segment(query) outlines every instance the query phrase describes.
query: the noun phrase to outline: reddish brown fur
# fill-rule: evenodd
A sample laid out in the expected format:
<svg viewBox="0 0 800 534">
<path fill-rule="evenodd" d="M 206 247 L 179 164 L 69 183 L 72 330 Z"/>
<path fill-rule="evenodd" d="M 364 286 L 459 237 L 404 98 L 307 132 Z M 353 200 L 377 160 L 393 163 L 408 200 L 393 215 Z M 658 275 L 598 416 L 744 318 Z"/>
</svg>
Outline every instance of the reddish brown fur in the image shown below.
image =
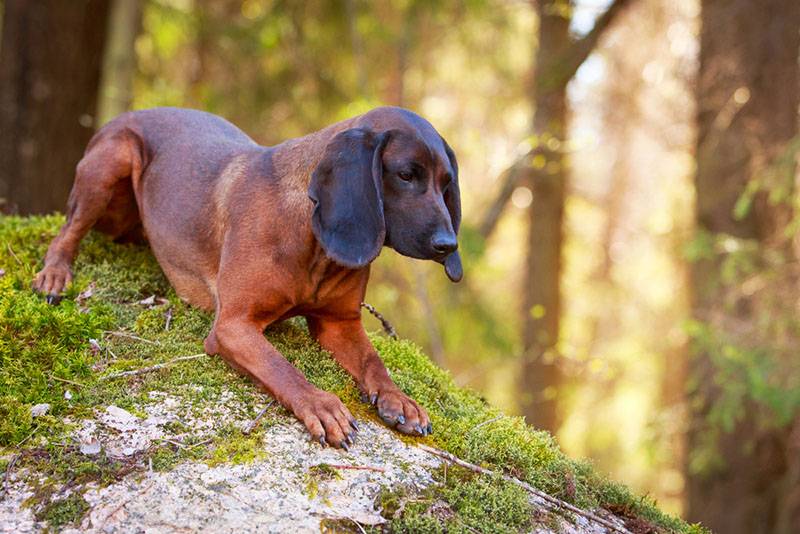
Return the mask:
<svg viewBox="0 0 800 534">
<path fill-rule="evenodd" d="M 432 140 L 434 129 L 410 123 L 408 112 L 384 107 L 272 148 L 261 147 L 234 126 L 213 115 L 189 110 L 163 108 L 127 113 L 113 120 L 95 135 L 77 169 L 75 182 L 68 203 L 67 221 L 48 249 L 45 265 L 34 281 L 34 289 L 48 295 L 58 295 L 72 279 L 70 268 L 82 238 L 92 226 L 120 240 L 136 240 L 145 236 L 165 273 L 179 295 L 189 303 L 216 313 L 213 327 L 205 341 L 206 352 L 219 355 L 260 384 L 305 424 L 314 438 L 344 447 L 353 434 L 352 415 L 336 396 L 313 387 L 262 335 L 266 325 L 294 315 L 306 315 L 310 331 L 353 377 L 365 395 L 375 396 L 380 415 L 405 433 L 427 434 L 430 430 L 428 414 L 393 383 L 365 333 L 360 320 L 360 307 L 368 281 L 369 266 L 350 270 L 331 261 L 312 232 L 311 215 L 314 207 L 308 196 L 309 180 L 333 135 L 352 127 L 402 131 L 422 143 L 413 146 L 396 143 L 394 151 L 417 151 L 439 174 L 449 172 L 443 145 Z"/>
</svg>

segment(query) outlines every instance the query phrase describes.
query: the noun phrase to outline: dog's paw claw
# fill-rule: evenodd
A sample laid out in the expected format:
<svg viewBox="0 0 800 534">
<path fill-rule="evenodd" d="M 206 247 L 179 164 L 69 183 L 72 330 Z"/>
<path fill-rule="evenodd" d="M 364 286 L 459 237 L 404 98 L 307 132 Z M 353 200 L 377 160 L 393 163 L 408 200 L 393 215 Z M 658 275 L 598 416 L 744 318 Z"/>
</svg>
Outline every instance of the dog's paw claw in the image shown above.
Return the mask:
<svg viewBox="0 0 800 534">
<path fill-rule="evenodd" d="M 405 434 L 423 436 L 428 435 L 426 431 L 429 427 L 430 423 L 427 413 L 413 400 L 406 395 L 395 386 L 371 394 L 371 399 L 376 397 L 375 402 L 378 409 L 378 414 L 385 424 Z"/>
<path fill-rule="evenodd" d="M 298 419 L 303 422 L 313 438 L 323 446 L 344 447 L 349 437 L 353 444 L 354 432 L 351 426 L 353 417 L 338 397 L 325 391 L 315 389 L 306 392 L 295 406 L 293 410 Z"/>
</svg>

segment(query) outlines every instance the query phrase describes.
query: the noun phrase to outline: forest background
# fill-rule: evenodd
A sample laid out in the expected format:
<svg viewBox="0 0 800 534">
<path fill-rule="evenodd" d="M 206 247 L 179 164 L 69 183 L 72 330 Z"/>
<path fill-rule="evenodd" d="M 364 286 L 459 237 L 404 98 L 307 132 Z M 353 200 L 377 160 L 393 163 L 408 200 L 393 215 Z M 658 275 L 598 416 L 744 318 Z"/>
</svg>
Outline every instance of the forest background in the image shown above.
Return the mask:
<svg viewBox="0 0 800 534">
<path fill-rule="evenodd" d="M 797 195 L 800 104 L 800 3 L 795 0 L 465 0 L 312 0 L 304 2 L 273 0 L 7 0 L 0 2 L 0 208 L 9 214 L 63 211 L 77 161 L 92 133 L 119 112 L 156 106 L 191 106 L 224 116 L 264 145 L 275 144 L 384 104 L 413 109 L 432 122 L 458 154 L 464 218 L 460 243 L 466 271 L 464 282 L 452 286 L 438 265 L 412 261 L 386 249 L 374 265 L 367 300 L 389 319 L 401 336 L 417 341 L 441 365 L 492 402 L 553 433 L 569 455 L 591 458 L 603 472 L 658 500 L 661 506 L 721 532 L 787 532 L 800 523 L 800 285 Z M 381 325 L 365 315 L 370 330 Z"/>
</svg>

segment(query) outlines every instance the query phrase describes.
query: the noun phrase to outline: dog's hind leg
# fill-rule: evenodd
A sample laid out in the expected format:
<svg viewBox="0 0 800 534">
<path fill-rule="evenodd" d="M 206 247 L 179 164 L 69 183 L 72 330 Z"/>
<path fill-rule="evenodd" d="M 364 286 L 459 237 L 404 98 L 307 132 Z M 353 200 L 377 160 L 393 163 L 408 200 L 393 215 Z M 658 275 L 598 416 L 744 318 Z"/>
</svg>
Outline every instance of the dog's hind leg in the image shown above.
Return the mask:
<svg viewBox="0 0 800 534">
<path fill-rule="evenodd" d="M 131 176 L 141 171 L 141 162 L 133 140 L 124 132 L 119 131 L 111 135 L 101 133 L 93 140 L 83 158 L 77 166 L 75 180 L 68 201 L 66 222 L 50 245 L 46 254 L 43 268 L 34 279 L 33 289 L 47 296 L 48 303 L 57 303 L 63 290 L 72 279 L 71 266 L 77 254 L 80 241 L 96 223 L 117 220 L 117 225 L 101 225 L 100 229 L 117 237 L 132 229 L 138 222 L 138 210 L 121 219 L 106 212 L 111 208 L 122 205 L 131 208 L 130 203 L 118 197 L 134 194 L 130 185 Z"/>
</svg>

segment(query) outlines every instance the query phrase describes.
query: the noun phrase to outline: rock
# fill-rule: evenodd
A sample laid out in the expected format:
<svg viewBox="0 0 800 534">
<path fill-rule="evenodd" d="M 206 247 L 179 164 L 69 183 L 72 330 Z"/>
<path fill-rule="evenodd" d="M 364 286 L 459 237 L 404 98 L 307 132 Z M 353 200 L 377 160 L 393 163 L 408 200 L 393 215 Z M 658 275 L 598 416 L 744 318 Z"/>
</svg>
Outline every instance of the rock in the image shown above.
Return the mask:
<svg viewBox="0 0 800 534">
<path fill-rule="evenodd" d="M 79 449 L 82 454 L 89 455 L 95 455 L 99 453 L 102 448 L 100 442 L 94 438 L 90 438 L 90 440 L 86 442 L 81 443 Z"/>
<path fill-rule="evenodd" d="M 403 442 L 395 433 L 378 423 L 362 421 L 356 442 L 348 452 L 311 442 L 304 427 L 291 416 L 273 414 L 272 425 L 262 431 L 257 459 L 249 463 L 209 465 L 203 462 L 185 461 L 168 472 L 154 472 L 145 465 L 112 484 L 102 487 L 94 483 L 73 489 L 80 492 L 90 507 L 79 524 L 62 532 L 114 533 L 180 531 L 233 532 L 319 532 L 323 520 L 354 521 L 361 525 L 377 525 L 385 523 L 375 499 L 384 488 L 406 487 L 417 492 L 434 482 L 432 471 L 440 465 L 441 460 Z M 190 436 L 168 429 L 179 426 L 191 429 L 193 440 L 212 434 L 221 425 L 233 423 L 243 428 L 249 421 L 245 412 L 226 391 L 216 401 L 208 405 L 200 417 L 196 416 L 174 396 L 167 394 L 151 394 L 152 403 L 140 408 L 149 415 L 144 420 L 119 407 L 111 406 L 96 412 L 96 418 L 84 420 L 76 434 L 81 454 L 129 457 L 159 440 L 179 444 Z M 47 529 L 46 523 L 36 521 L 32 509 L 21 504 L 33 493 L 33 487 L 15 476 L 7 499 L 0 500 L 0 532 L 39 532 Z"/>
<path fill-rule="evenodd" d="M 118 421 L 117 424 L 121 425 L 126 426 L 137 420 L 138 418 L 126 410 L 123 409 L 116 406 L 111 405 L 106 408 L 106 413 L 111 417 L 111 421 Z"/>
<path fill-rule="evenodd" d="M 318 533 L 332 521 L 363 528 L 385 524 L 379 497 L 384 490 L 395 491 L 403 487 L 410 500 L 436 482 L 435 471 L 442 466 L 443 460 L 404 440 L 384 425 L 368 420 L 359 420 L 360 432 L 349 452 L 311 442 L 301 423 L 277 407 L 246 446 L 254 448 L 254 460 L 243 463 L 183 460 L 166 472 L 153 471 L 152 459 L 140 459 L 154 446 L 166 446 L 177 452 L 192 450 L 190 443 L 212 442 L 209 448 L 225 447 L 217 432 L 232 425 L 244 429 L 250 420 L 247 409 L 228 391 L 224 391 L 195 411 L 171 393 L 149 392 L 150 401 L 136 410 L 148 414 L 145 419 L 115 405 L 96 410 L 94 419 L 83 420 L 75 435 L 81 453 L 102 463 L 107 457 L 135 467 L 108 486 L 93 482 L 69 487 L 53 497 L 59 500 L 76 491 L 88 509 L 60 531 L 69 533 L 210 532 L 266 532 Z M 24 504 L 35 494 L 35 488 L 46 482 L 45 475 L 18 469 L 10 476 L 8 493 L 0 501 L 0 532 L 48 532 L 50 525 L 36 519 L 37 507 Z M 543 518 L 532 527 L 532 533 L 605 534 L 608 530 L 580 517 L 566 518 L 549 512 L 548 503 L 532 495 L 529 500 L 535 510 L 540 510 Z M 606 513 L 605 517 L 625 532 L 621 521 Z M 443 502 L 438 513 L 443 516 L 454 513 Z"/>
<path fill-rule="evenodd" d="M 40 403 L 42 404 L 37 404 L 31 407 L 30 412 L 32 417 L 39 417 L 44 415 L 48 413 L 51 407 L 51 405 L 47 403 Z"/>
<path fill-rule="evenodd" d="M 362 525 L 377 525 L 385 522 L 375 504 L 375 499 L 383 487 L 405 485 L 419 490 L 432 483 L 431 470 L 439 465 L 439 460 L 397 439 L 388 429 L 371 422 L 364 422 L 359 437 L 349 453 L 331 448 L 323 448 L 309 441 L 302 425 L 287 419 L 286 424 L 270 427 L 263 438 L 264 459 L 240 465 L 224 464 L 212 467 L 202 463 L 186 462 L 167 473 L 150 473 L 143 478 L 130 476 L 115 484 L 101 489 L 90 489 L 83 495 L 92 508 L 80 527 L 80 532 L 139 532 L 159 529 L 218 532 L 320 532 L 320 522 L 325 519 L 353 520 Z M 336 475 L 315 479 L 314 473 L 320 464 Z"/>
</svg>

